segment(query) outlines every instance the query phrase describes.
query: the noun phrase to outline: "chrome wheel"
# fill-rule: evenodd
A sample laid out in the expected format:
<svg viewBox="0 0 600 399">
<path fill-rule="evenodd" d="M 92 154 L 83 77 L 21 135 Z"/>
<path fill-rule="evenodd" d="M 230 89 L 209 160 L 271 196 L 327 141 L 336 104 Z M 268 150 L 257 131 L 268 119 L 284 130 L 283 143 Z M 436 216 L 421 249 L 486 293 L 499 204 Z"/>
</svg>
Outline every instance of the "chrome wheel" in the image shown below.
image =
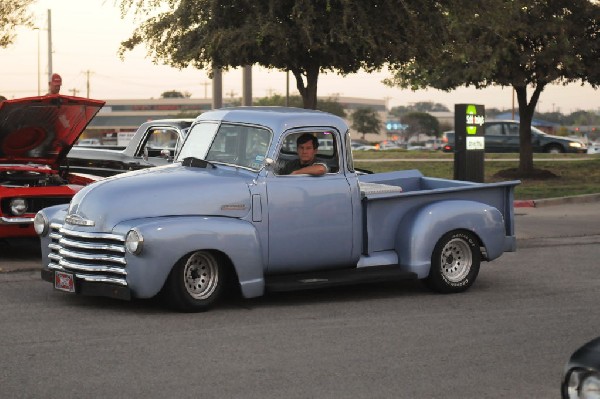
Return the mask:
<svg viewBox="0 0 600 399">
<path fill-rule="evenodd" d="M 446 243 L 441 252 L 441 272 L 445 279 L 446 279 L 450 282 L 456 283 L 462 281 L 470 272 L 473 260 L 472 252 L 470 246 L 463 240 L 459 238 L 454 238 Z"/>
<path fill-rule="evenodd" d="M 187 292 L 193 299 L 202 300 L 209 298 L 215 291 L 219 283 L 219 267 L 215 258 L 209 252 L 196 252 L 190 256 L 185 264 L 183 272 L 184 286 Z"/>
<path fill-rule="evenodd" d="M 424 281 L 429 288 L 441 293 L 457 293 L 462 292 L 469 288 L 474 282 L 479 272 L 481 259 L 481 255 L 478 238 L 472 233 L 464 230 L 456 230 L 445 234 L 436 244 L 431 256 L 431 266 L 429 274 Z"/>
</svg>

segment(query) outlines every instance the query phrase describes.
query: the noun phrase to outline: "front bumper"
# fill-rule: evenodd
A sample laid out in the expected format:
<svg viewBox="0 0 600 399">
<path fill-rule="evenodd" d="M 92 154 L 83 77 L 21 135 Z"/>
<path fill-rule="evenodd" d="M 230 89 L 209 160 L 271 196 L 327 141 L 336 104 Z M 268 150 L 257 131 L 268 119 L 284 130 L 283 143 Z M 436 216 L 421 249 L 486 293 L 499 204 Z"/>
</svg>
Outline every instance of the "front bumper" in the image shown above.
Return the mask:
<svg viewBox="0 0 600 399">
<path fill-rule="evenodd" d="M 73 277 L 75 285 L 75 293 L 77 294 L 89 296 L 101 296 L 124 300 L 131 300 L 131 291 L 128 287 L 109 283 L 94 281 L 87 281 L 74 275 Z M 41 278 L 46 281 L 54 283 L 55 279 L 55 271 L 47 268 L 41 269 Z"/>
</svg>

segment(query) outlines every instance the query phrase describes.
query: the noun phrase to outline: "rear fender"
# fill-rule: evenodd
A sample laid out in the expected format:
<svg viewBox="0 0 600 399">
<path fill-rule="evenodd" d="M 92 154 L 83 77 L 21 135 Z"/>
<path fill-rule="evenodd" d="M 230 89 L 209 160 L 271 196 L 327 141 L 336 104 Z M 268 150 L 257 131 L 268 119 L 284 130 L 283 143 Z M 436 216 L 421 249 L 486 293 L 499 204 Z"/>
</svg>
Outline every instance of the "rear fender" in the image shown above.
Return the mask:
<svg viewBox="0 0 600 399">
<path fill-rule="evenodd" d="M 116 226 L 114 233 L 126 234 L 133 226 L 141 233 L 144 239 L 141 255 L 126 253 L 127 269 L 127 281 L 135 296 L 145 298 L 154 296 L 161 290 L 172 268 L 181 258 L 198 250 L 212 250 L 221 252 L 229 258 L 237 274 L 243 296 L 247 298 L 259 296 L 264 293 L 263 263 L 259 238 L 254 226 L 249 222 L 232 218 L 191 216 L 193 217 L 165 217 L 130 221 Z"/>
<path fill-rule="evenodd" d="M 431 203 L 411 212 L 401 220 L 397 233 L 395 248 L 398 254 L 399 264 L 411 271 L 417 273 L 419 278 L 425 278 L 429 273 L 431 258 L 435 245 L 444 234 L 454 230 L 466 230 L 474 233 L 479 239 L 486 250 L 487 260 L 491 260 L 501 255 L 504 249 L 505 237 L 505 230 L 503 217 L 500 211 L 494 207 L 476 201 L 458 200 L 450 200 Z"/>
</svg>

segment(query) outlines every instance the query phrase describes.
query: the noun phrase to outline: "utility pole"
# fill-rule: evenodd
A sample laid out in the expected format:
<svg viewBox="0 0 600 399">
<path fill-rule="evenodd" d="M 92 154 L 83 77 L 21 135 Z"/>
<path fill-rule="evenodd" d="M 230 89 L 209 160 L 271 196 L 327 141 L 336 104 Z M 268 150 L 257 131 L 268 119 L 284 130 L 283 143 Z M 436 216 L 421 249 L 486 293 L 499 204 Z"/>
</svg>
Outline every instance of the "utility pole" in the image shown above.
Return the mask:
<svg viewBox="0 0 600 399">
<path fill-rule="evenodd" d="M 72 95 L 73 96 L 77 96 L 77 95 L 79 91 L 78 89 L 74 88 L 73 88 L 68 91 L 71 91 Z"/>
<path fill-rule="evenodd" d="M 52 64 L 52 40 L 51 19 L 51 11 L 49 8 L 47 11 L 48 39 L 48 82 L 52 81 L 51 80 L 52 75 L 53 71 Z"/>
<path fill-rule="evenodd" d="M 84 74 L 86 74 L 86 97 L 89 98 L 90 98 L 90 76 L 93 72 L 89 70 L 83 71 Z"/>
<path fill-rule="evenodd" d="M 207 88 L 210 84 L 210 82 L 205 81 L 200 84 L 204 86 L 204 99 L 207 99 Z"/>
</svg>

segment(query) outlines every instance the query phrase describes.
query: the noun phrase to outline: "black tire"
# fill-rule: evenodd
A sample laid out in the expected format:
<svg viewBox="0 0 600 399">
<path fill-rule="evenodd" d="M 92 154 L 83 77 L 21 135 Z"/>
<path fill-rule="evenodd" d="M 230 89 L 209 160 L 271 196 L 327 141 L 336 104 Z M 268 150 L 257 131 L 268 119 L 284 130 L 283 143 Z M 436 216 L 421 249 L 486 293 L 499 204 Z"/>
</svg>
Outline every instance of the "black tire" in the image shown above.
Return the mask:
<svg viewBox="0 0 600 399">
<path fill-rule="evenodd" d="M 468 289 L 475 281 L 480 269 L 481 256 L 478 239 L 472 233 L 465 231 L 454 231 L 446 234 L 438 241 L 432 254 L 430 274 L 425 280 L 426 285 L 433 290 L 445 294 L 462 292 Z"/>
<path fill-rule="evenodd" d="M 208 251 L 196 251 L 178 261 L 173 268 L 165 284 L 164 291 L 165 296 L 169 304 L 178 310 L 185 312 L 200 312 L 208 310 L 218 301 L 222 294 L 225 281 L 225 273 L 226 267 L 220 257 Z"/>
<path fill-rule="evenodd" d="M 551 144 L 546 147 L 544 152 L 547 153 L 552 153 L 554 154 L 563 153 L 565 152 L 564 148 L 560 145 L 556 144 Z"/>
</svg>

